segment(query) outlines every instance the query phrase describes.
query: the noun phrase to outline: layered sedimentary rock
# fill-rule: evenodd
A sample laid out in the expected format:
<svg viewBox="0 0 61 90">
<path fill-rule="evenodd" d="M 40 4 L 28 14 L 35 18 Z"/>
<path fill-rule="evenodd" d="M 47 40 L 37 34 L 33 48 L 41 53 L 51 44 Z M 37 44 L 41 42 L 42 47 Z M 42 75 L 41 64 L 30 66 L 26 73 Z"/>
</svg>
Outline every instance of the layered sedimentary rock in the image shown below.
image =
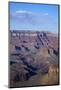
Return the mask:
<svg viewBox="0 0 61 90">
<path fill-rule="evenodd" d="M 9 54 L 10 64 L 10 79 L 11 87 L 13 87 L 17 84 L 14 83 L 19 83 L 24 81 L 27 82 L 32 81 L 32 77 L 33 79 L 35 75 L 36 77 L 37 82 L 38 82 L 37 78 L 39 74 L 40 78 L 41 78 L 42 73 L 44 75 L 49 73 L 51 68 L 49 67 L 53 66 L 53 69 L 53 70 L 55 69 L 57 71 L 59 69 L 58 64 L 58 57 L 59 53 L 58 42 L 58 36 L 55 34 L 47 32 L 38 32 L 34 31 L 36 32 L 28 31 L 9 31 L 9 50 L 10 56 Z M 58 79 L 54 82 L 57 83 L 58 83 Z M 39 82 L 40 85 L 43 85 L 41 84 L 43 83 Z M 55 66 L 57 66 L 57 68 L 55 68 L 54 67 Z M 22 84 L 21 84 L 22 86 L 24 85 Z M 34 81 L 35 83 L 35 78 Z M 42 79 L 41 81 L 43 81 Z M 30 85 L 31 87 L 31 84 Z"/>
</svg>

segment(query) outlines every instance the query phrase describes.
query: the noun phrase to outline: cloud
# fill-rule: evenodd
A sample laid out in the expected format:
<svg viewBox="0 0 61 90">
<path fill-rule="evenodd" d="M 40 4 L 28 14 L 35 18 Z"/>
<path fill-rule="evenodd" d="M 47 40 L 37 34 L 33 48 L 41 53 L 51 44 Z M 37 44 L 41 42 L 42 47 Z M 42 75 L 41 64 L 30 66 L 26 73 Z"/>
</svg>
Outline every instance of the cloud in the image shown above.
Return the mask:
<svg viewBox="0 0 61 90">
<path fill-rule="evenodd" d="M 24 13 L 33 14 L 31 11 L 22 10 L 19 10 L 15 12 L 17 13 L 15 14 L 24 14 L 22 13 L 26 14 Z"/>
<path fill-rule="evenodd" d="M 25 13 L 26 11 L 25 10 L 21 11 L 23 10 L 19 10 L 15 12 L 18 13 Z"/>
<path fill-rule="evenodd" d="M 30 11 L 22 10 L 18 10 L 15 12 L 16 14 L 21 16 L 22 15 L 35 16 L 48 16 L 48 15 L 47 11 L 46 13 L 40 13 L 42 12 L 38 13 L 32 12 Z"/>
<path fill-rule="evenodd" d="M 18 10 L 15 12 L 15 16 L 18 22 L 19 21 L 21 22 L 19 23 L 24 23 L 33 25 L 37 23 L 36 17 L 37 19 L 37 13 L 35 13 L 31 11 L 22 10 Z"/>
<path fill-rule="evenodd" d="M 34 12 L 25 10 L 18 10 L 13 14 L 15 15 L 11 15 L 13 22 L 15 19 L 16 22 L 20 22 L 18 23 L 24 26 L 24 23 L 27 27 L 27 25 L 35 27 L 35 26 L 39 27 L 43 27 L 49 24 L 51 24 L 51 20 L 52 20 L 50 17 L 50 15 L 49 17 L 47 12 L 41 13 L 42 12 L 38 13 Z"/>
</svg>

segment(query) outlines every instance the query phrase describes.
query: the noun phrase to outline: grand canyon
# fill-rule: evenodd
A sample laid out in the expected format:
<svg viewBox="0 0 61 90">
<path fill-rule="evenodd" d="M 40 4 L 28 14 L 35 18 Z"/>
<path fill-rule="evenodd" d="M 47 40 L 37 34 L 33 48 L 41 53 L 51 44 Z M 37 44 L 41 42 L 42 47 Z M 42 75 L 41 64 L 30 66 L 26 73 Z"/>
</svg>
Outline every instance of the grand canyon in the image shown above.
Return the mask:
<svg viewBox="0 0 61 90">
<path fill-rule="evenodd" d="M 59 48 L 58 43 L 59 45 L 58 38 L 58 34 L 53 33 L 45 31 L 23 31 L 25 30 L 21 31 L 15 30 L 11 31 L 10 29 L 9 34 L 9 64 L 10 68 L 9 69 L 10 73 L 9 71 L 10 79 L 9 77 L 10 81 L 10 87 L 16 87 L 31 86 L 42 85 L 40 86 L 45 85 L 58 85 L 59 83 Z"/>
</svg>

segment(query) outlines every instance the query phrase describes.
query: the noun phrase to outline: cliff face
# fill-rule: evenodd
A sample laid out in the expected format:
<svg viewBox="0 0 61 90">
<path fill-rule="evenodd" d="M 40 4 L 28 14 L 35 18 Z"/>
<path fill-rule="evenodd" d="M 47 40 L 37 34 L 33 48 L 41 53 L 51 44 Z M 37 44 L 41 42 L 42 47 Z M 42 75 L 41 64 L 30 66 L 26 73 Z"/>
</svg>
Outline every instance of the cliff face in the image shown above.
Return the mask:
<svg viewBox="0 0 61 90">
<path fill-rule="evenodd" d="M 56 67 L 59 68 L 58 65 L 58 57 L 59 53 L 58 48 L 58 38 L 55 34 L 46 32 L 33 32 L 29 31 L 31 32 L 27 31 L 26 32 L 24 31 L 10 31 L 9 34 L 9 50 L 10 56 L 9 54 L 10 58 L 9 56 L 10 62 L 10 83 L 11 87 L 15 87 L 16 83 L 15 85 L 16 81 L 18 84 L 18 82 L 29 81 L 30 78 L 35 76 L 36 75 L 41 74 L 41 75 L 43 74 L 44 75 L 48 73 L 49 72 L 49 68 L 52 64 L 54 67 L 54 65 L 58 66 Z M 40 83 L 39 83 L 40 85 L 42 84 Z M 22 84 L 21 84 L 22 86 L 24 85 Z M 55 82 L 56 83 L 59 81 Z M 30 85 L 31 87 L 31 84 Z"/>
<path fill-rule="evenodd" d="M 19 48 L 23 49 L 23 47 L 26 51 L 26 48 L 24 47 L 26 47 L 31 50 L 33 48 L 37 50 L 37 49 L 44 48 L 49 48 L 57 50 L 58 48 L 58 37 L 55 36 L 55 34 L 43 32 L 22 32 L 14 31 L 10 31 L 10 48 L 11 48 L 13 49 L 9 49 L 13 51 L 17 49 L 19 51 L 20 51 Z"/>
</svg>

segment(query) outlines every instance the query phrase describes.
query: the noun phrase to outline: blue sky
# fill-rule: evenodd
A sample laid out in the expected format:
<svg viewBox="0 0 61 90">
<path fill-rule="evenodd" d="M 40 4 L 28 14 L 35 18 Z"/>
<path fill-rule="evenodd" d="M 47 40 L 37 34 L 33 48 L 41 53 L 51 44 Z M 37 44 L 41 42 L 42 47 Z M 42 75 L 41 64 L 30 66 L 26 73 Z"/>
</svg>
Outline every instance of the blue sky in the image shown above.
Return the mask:
<svg viewBox="0 0 61 90">
<path fill-rule="evenodd" d="M 23 3 L 17 3 L 11 2 L 9 3 L 10 11 L 10 30 L 25 30 L 40 31 L 48 31 L 56 33 L 55 32 L 57 33 L 58 31 L 58 6 L 56 5 L 49 5 L 37 4 Z"/>
</svg>

